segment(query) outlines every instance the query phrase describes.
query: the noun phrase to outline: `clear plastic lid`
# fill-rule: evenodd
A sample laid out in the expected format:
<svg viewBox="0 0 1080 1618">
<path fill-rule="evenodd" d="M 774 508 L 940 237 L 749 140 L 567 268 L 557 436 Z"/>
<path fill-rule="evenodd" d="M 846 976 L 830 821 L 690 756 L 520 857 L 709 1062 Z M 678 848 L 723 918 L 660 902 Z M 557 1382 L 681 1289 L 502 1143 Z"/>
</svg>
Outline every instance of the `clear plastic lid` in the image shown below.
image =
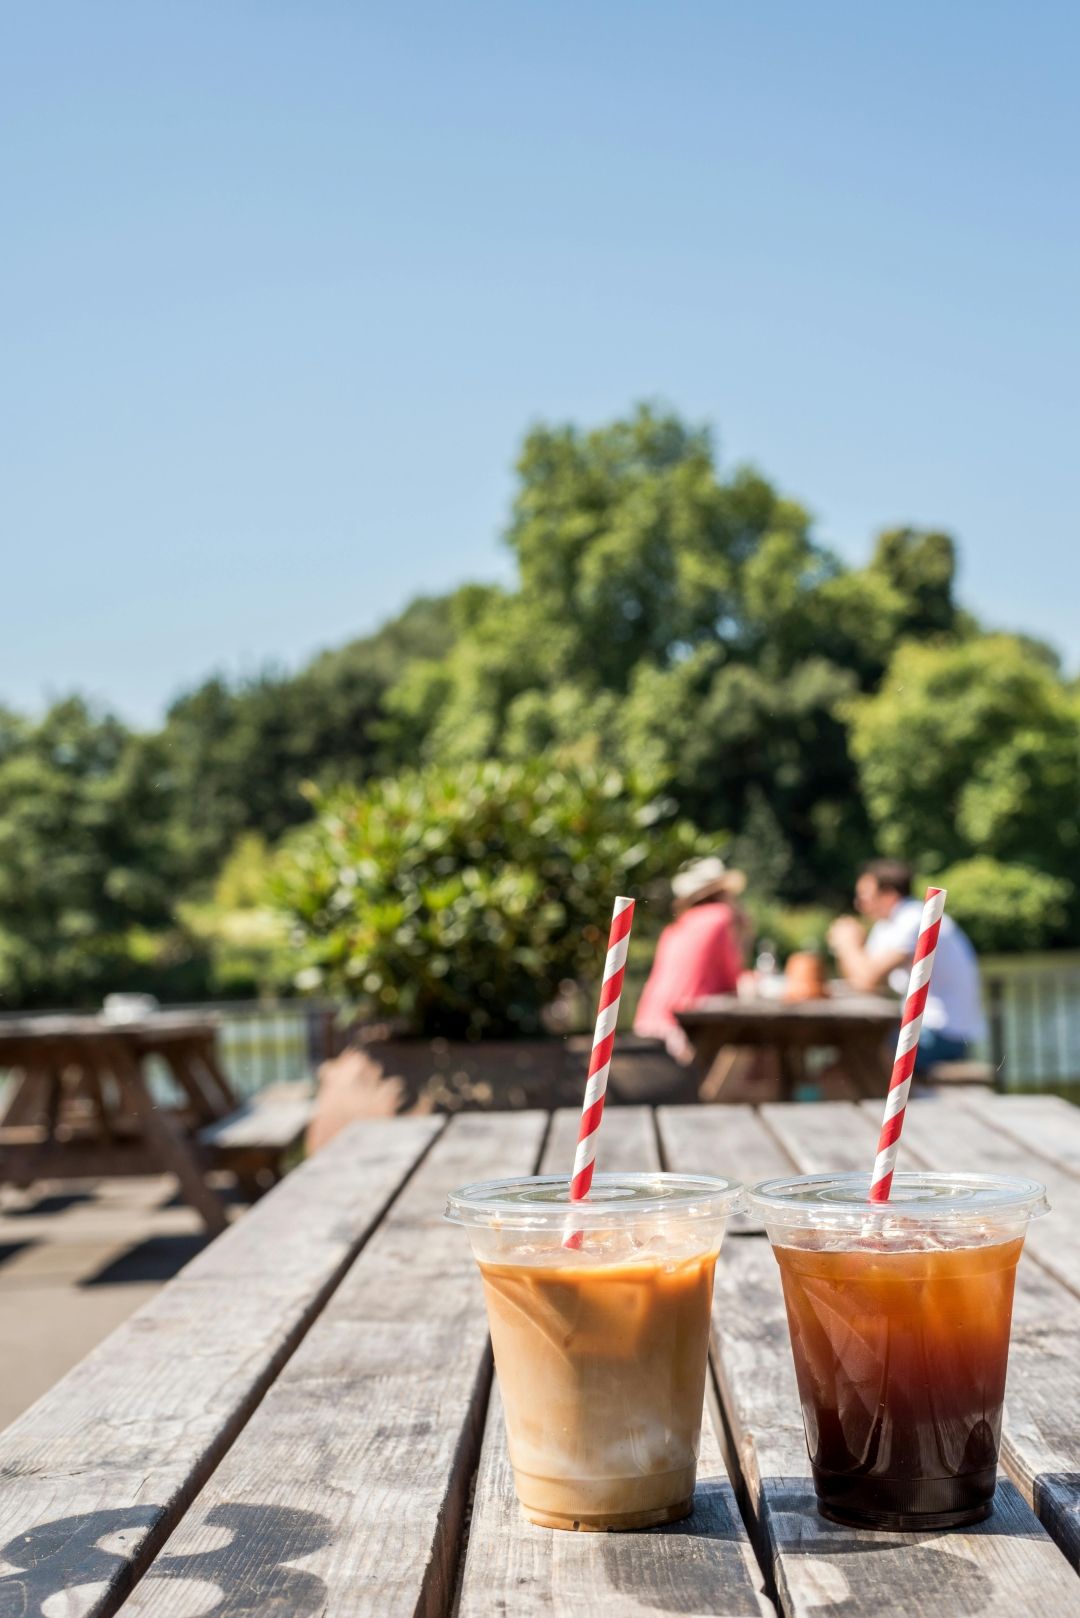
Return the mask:
<svg viewBox="0 0 1080 1618">
<path fill-rule="evenodd" d="M 869 1201 L 870 1172 L 826 1173 L 776 1178 L 760 1182 L 748 1190 L 748 1205 L 769 1223 L 808 1228 L 844 1226 L 856 1222 L 865 1229 L 867 1222 L 923 1222 L 935 1225 L 976 1221 L 1037 1217 L 1049 1211 L 1043 1184 L 1021 1176 L 972 1173 L 956 1174 L 902 1170 L 894 1175 L 889 1200 L 883 1203 Z"/>
<path fill-rule="evenodd" d="M 596 1173 L 587 1200 L 570 1203 L 568 1176 L 538 1176 L 485 1181 L 468 1185 L 448 1195 L 445 1218 L 464 1225 L 540 1231 L 563 1229 L 571 1209 L 575 1226 L 586 1230 L 626 1223 L 725 1218 L 743 1207 L 743 1186 L 732 1179 L 712 1176 L 643 1172 L 622 1174 Z"/>
</svg>

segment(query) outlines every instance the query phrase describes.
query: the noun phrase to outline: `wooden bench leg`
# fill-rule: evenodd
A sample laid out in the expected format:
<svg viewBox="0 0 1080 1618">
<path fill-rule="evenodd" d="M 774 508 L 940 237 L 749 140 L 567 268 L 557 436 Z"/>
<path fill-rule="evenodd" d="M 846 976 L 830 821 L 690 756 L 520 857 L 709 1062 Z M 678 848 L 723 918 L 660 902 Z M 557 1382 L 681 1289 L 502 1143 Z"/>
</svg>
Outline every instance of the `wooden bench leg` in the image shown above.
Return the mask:
<svg viewBox="0 0 1080 1618">
<path fill-rule="evenodd" d="M 138 1119 L 147 1143 L 157 1150 L 164 1168 L 174 1173 L 186 1199 L 200 1214 L 208 1230 L 216 1236 L 228 1226 L 223 1202 L 206 1183 L 199 1165 L 189 1146 L 163 1111 L 155 1107 L 145 1085 L 143 1075 L 137 1063 L 118 1042 L 109 1047 L 110 1064 L 128 1106 Z"/>
<path fill-rule="evenodd" d="M 736 1046 L 726 1046 L 721 1048 L 711 1065 L 698 1093 L 699 1100 L 707 1103 L 715 1101 L 731 1074 L 741 1054 L 740 1048 Z"/>
<path fill-rule="evenodd" d="M 780 1101 L 787 1102 L 795 1101 L 798 1090 L 806 1081 L 805 1053 L 802 1048 L 785 1043 L 778 1047 L 780 1073 Z"/>
</svg>

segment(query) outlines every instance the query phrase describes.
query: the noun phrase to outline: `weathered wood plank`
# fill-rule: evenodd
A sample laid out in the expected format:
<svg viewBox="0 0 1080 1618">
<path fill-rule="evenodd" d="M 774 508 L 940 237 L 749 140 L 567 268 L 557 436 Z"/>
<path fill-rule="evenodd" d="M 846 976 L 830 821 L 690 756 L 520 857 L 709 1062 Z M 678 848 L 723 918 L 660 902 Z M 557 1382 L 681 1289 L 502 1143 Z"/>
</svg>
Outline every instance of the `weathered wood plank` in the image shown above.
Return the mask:
<svg viewBox="0 0 1080 1618">
<path fill-rule="evenodd" d="M 546 1128 L 546 1115 L 533 1112 L 461 1115 L 453 1120 L 370 1239 L 347 1277 L 122 1611 L 126 1618 L 187 1618 L 201 1607 L 207 1582 L 223 1593 L 217 1615 L 339 1613 L 400 1617 L 445 1614 L 450 1603 L 471 1474 L 478 1452 L 490 1377 L 490 1360 L 481 1285 L 464 1233 L 441 1218 L 447 1192 L 470 1180 L 533 1170 Z"/>
<path fill-rule="evenodd" d="M 659 1166 L 655 1129 L 651 1109 L 643 1105 L 605 1108 L 596 1161 L 596 1172 L 645 1171 Z M 552 1114 L 550 1128 L 543 1155 L 542 1173 L 569 1173 L 572 1168 L 581 1113 L 571 1108 L 562 1108 Z"/>
<path fill-rule="evenodd" d="M 522 1519 L 516 1499 L 497 1384 L 491 1400 L 476 1493 L 458 1618 L 592 1618 L 662 1618 L 665 1613 L 685 1618 L 766 1618 L 775 1611 L 763 1591 L 763 1577 L 752 1552 L 724 1466 L 714 1423 L 718 1419 L 707 1400 L 694 1513 L 685 1522 L 639 1533 L 603 1535 L 566 1533 L 539 1528 Z"/>
<path fill-rule="evenodd" d="M 881 1103 L 867 1102 L 865 1108 L 853 1102 L 798 1103 L 790 1106 L 765 1105 L 760 1110 L 761 1118 L 800 1173 L 872 1169 L 876 1147 L 876 1137 L 870 1116 L 876 1106 L 880 1113 Z"/>
<path fill-rule="evenodd" d="M 312 1098 L 303 1097 L 267 1104 L 249 1101 L 231 1115 L 199 1130 L 200 1143 L 217 1150 L 237 1151 L 252 1147 L 273 1147 L 287 1149 L 301 1140 L 314 1111 L 315 1103 Z"/>
<path fill-rule="evenodd" d="M 706 1410 L 694 1514 L 683 1523 L 645 1533 L 604 1535 L 566 1533 L 539 1528 L 523 1519 L 517 1504 L 497 1387 L 488 1416 L 477 1485 L 458 1618 L 493 1618 L 503 1612 L 517 1618 L 581 1618 L 581 1614 L 615 1618 L 661 1618 L 665 1614 L 758 1618 L 772 1612 L 726 1473 L 711 1408 Z M 606 1111 L 601 1133 L 602 1169 L 647 1169 L 659 1166 L 655 1132 L 648 1108 L 620 1108 Z M 578 1120 L 574 1112 L 556 1113 L 543 1160 L 543 1172 L 558 1172 L 572 1160 Z"/>
<path fill-rule="evenodd" d="M 698 1107 L 661 1107 L 657 1114 L 663 1150 L 668 1164 L 685 1172 L 710 1173 L 731 1177 L 747 1185 L 773 1174 L 783 1173 L 791 1166 L 763 1123 L 756 1108 L 746 1105 L 735 1104 L 714 1109 Z M 756 1216 L 738 1215 L 730 1222 L 729 1234 L 754 1234 L 764 1229 Z"/>
<path fill-rule="evenodd" d="M 1033 1263 L 1022 1261 L 1018 1273 L 1002 1444 L 1002 1465 L 1073 1565 L 1080 1566 L 1080 1365 L 1076 1352 L 1080 1339 L 1080 1303 L 1062 1284 Z M 876 1145 L 877 1119 L 872 1108 L 850 1108 L 842 1116 L 839 1106 L 768 1108 L 770 1126 L 785 1143 L 802 1172 L 859 1168 L 870 1162 Z M 900 1152 L 910 1167 L 934 1166 L 917 1147 L 923 1139 L 925 1118 L 933 1138 L 946 1137 L 948 1150 L 963 1151 L 968 1169 L 982 1168 L 981 1160 L 953 1136 L 952 1103 L 914 1103 L 910 1113 L 918 1122 L 910 1137 L 906 1129 Z"/>
<path fill-rule="evenodd" d="M 1080 1108 L 1060 1097 L 1035 1095 L 998 1095 L 979 1092 L 963 1098 L 964 1102 L 996 1127 L 1014 1138 L 1030 1151 L 1072 1174 L 1080 1176 Z"/>
<path fill-rule="evenodd" d="M 395 1192 L 440 1131 L 442 1120 L 412 1119 L 357 1125 L 294 1174 L 199 1256 L 177 1277 L 0 1436 L 0 1613 L 67 1613 L 83 1618 L 110 1613 L 175 1524 L 323 1306 Z M 94 1548 L 108 1534 L 109 1549 Z"/>
<path fill-rule="evenodd" d="M 778 1271 L 766 1242 L 752 1239 L 729 1243 L 722 1258 L 714 1307 L 714 1333 L 718 1344 L 726 1415 L 742 1468 L 748 1501 L 769 1556 L 782 1609 L 793 1618 L 890 1614 L 892 1618 L 941 1618 L 941 1614 L 976 1614 L 1006 1618 L 1035 1609 L 1080 1614 L 1080 1582 L 1011 1482 L 1000 1485 L 994 1517 L 975 1529 L 919 1536 L 848 1530 L 825 1520 L 816 1512 Z M 830 1108 L 786 1108 L 785 1136 L 792 1134 L 805 1114 L 823 1134 L 832 1118 L 834 1136 L 844 1139 Z M 710 1108 L 701 1118 L 700 1134 L 717 1133 L 716 1156 L 719 1161 L 721 1133 Z M 777 1143 L 775 1173 L 789 1168 Z M 702 1139 L 698 1153 L 708 1152 L 708 1141 Z"/>
</svg>

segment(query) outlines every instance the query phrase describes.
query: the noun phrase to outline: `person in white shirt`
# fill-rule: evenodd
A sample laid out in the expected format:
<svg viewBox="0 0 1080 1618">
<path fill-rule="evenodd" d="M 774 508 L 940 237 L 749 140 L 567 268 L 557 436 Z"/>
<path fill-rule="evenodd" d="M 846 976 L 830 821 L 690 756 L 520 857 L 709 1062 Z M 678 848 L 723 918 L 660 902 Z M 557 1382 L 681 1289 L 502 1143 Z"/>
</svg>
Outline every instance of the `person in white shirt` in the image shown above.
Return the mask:
<svg viewBox="0 0 1080 1618">
<path fill-rule="evenodd" d="M 857 916 L 838 917 L 829 930 L 828 939 L 845 981 L 862 993 L 891 988 L 902 997 L 906 992 L 923 906 L 912 894 L 912 870 L 900 860 L 877 859 L 864 866 L 855 886 L 855 907 L 872 925 L 868 934 Z M 963 1060 L 972 1044 L 982 1039 L 985 1029 L 977 959 L 969 939 L 947 912 L 942 921 L 915 1065 L 917 1075 L 938 1061 Z"/>
</svg>

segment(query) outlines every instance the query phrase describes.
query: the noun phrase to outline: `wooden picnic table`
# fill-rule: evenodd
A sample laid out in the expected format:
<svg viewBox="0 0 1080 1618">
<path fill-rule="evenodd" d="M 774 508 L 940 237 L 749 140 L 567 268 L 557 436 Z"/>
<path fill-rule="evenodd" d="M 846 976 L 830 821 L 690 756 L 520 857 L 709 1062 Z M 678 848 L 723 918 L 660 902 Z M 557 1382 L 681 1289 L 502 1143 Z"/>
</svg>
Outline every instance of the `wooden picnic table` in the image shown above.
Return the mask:
<svg viewBox="0 0 1080 1618">
<path fill-rule="evenodd" d="M 539 1529 L 522 1520 L 514 1501 L 497 1387 L 493 1386 L 481 1285 L 463 1233 L 441 1220 L 446 1192 L 472 1178 L 566 1167 L 572 1155 L 576 1115 L 527 1112 L 359 1122 L 283 1182 L 0 1436 L 0 1614 L 141 1618 L 349 1615 L 376 1618 L 653 1618 L 782 1613 L 791 1618 L 1009 1618 L 1080 1615 L 1080 1203 L 1080 1113 L 1061 1101 L 975 1095 L 911 1103 L 904 1155 L 911 1166 L 1029 1171 L 1046 1182 L 1054 1214 L 1033 1224 L 1019 1274 L 1001 1475 L 993 1517 L 972 1529 L 905 1535 L 847 1529 L 817 1516 L 776 1266 L 764 1237 L 746 1222 L 727 1238 L 716 1273 L 712 1357 L 696 1506 L 688 1521 L 642 1533 L 582 1536 Z M 613 1109 L 605 1119 L 601 1158 L 610 1166 L 725 1171 L 748 1181 L 772 1173 L 867 1165 L 877 1137 L 877 1104 L 843 1102 L 769 1107 Z"/>
<path fill-rule="evenodd" d="M 26 1185 L 36 1179 L 62 1179 L 172 1172 L 185 1199 L 198 1210 L 209 1230 L 218 1234 L 227 1224 L 224 1203 L 207 1182 L 192 1139 L 196 1132 L 220 1124 L 235 1112 L 238 1104 L 216 1054 L 217 1021 L 197 1014 L 157 1013 L 133 1022 L 111 1022 L 96 1016 L 42 1016 L 0 1019 L 0 1068 L 14 1070 L 14 1082 L 0 1125 L 0 1180 Z M 160 1107 L 151 1093 L 147 1065 L 153 1057 L 164 1062 L 186 1104 L 179 1110 Z"/>
<path fill-rule="evenodd" d="M 743 1047 L 769 1047 L 777 1053 L 780 1077 L 780 1100 L 793 1101 L 806 1078 L 805 1055 L 812 1048 L 833 1048 L 856 1097 L 883 1097 L 889 1081 L 892 1057 L 888 1042 L 896 1034 L 900 1019 L 900 1003 L 888 996 L 839 992 L 820 999 L 791 1003 L 772 998 L 746 998 L 732 994 L 704 997 L 675 1014 L 694 1047 L 697 1062 L 705 1077 L 702 1094 L 713 1100 L 727 1074 L 728 1057 Z"/>
</svg>

